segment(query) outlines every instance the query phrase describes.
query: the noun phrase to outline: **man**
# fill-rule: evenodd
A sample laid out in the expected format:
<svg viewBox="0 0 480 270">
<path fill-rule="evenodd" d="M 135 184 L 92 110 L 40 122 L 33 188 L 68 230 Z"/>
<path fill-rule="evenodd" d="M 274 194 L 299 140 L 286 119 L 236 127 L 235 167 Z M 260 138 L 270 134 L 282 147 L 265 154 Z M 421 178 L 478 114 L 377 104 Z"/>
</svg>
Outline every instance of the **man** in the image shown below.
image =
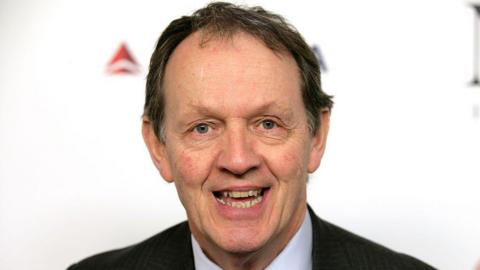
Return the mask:
<svg viewBox="0 0 480 270">
<path fill-rule="evenodd" d="M 188 220 L 134 246 L 97 255 L 72 266 L 70 270 L 85 269 L 315 269 L 434 269 L 413 258 L 395 252 L 350 233 L 319 219 L 307 205 L 306 190 L 308 175 L 318 168 L 325 149 L 332 99 L 321 90 L 319 66 L 314 55 L 300 35 L 279 16 L 258 8 L 244 8 L 226 3 L 212 3 L 188 17 L 183 17 L 172 22 L 163 33 L 152 56 L 147 82 L 146 99 L 142 130 L 144 139 L 153 161 L 164 179 L 175 184 L 180 199 L 187 212 Z"/>
</svg>

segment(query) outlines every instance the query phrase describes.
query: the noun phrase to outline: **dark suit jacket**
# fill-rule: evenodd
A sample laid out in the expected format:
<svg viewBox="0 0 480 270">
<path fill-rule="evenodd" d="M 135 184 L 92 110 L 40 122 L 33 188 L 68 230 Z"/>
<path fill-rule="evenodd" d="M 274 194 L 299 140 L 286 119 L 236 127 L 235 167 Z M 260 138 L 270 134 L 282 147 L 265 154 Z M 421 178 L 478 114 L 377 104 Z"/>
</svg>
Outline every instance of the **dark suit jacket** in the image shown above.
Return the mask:
<svg viewBox="0 0 480 270">
<path fill-rule="evenodd" d="M 313 238 L 313 247 L 312 251 L 313 269 L 318 270 L 429 270 L 434 268 L 410 256 L 398 253 L 344 230 L 317 217 L 313 210 L 309 207 L 312 222 Z M 111 251 L 93 256 L 71 266 L 66 270 L 178 270 L 194 270 L 194 261 L 189 228 L 187 222 L 183 222 L 160 233 L 138 244 L 118 250 Z"/>
</svg>

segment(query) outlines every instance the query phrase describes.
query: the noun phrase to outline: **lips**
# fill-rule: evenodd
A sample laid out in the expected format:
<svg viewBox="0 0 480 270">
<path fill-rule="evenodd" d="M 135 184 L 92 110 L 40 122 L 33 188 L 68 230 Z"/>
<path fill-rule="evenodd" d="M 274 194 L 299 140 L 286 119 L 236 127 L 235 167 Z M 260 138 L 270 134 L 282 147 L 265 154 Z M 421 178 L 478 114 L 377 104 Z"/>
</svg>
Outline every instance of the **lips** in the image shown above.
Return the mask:
<svg viewBox="0 0 480 270">
<path fill-rule="evenodd" d="M 244 209 L 245 208 L 250 208 L 260 203 L 263 199 L 264 192 L 269 188 L 254 188 L 256 189 L 240 190 L 227 190 L 217 191 L 213 192 L 216 199 L 220 204 L 234 208 Z"/>
</svg>

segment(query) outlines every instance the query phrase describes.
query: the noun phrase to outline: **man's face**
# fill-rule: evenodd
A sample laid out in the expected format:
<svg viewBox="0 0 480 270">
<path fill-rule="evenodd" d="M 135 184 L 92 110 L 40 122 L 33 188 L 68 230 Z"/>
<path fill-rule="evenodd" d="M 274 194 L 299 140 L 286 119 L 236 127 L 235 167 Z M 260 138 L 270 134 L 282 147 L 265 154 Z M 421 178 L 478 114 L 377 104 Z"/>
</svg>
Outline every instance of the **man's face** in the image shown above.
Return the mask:
<svg viewBox="0 0 480 270">
<path fill-rule="evenodd" d="M 174 182 L 180 199 L 186 210 L 190 227 L 196 239 L 206 250 L 217 249 L 232 253 L 257 252 L 263 248 L 285 245 L 302 223 L 306 209 L 306 177 L 319 166 L 328 127 L 328 113 L 323 113 L 322 129 L 313 137 L 309 131 L 300 89 L 301 83 L 297 65 L 292 57 L 273 52 L 260 41 L 246 34 L 240 33 L 229 39 L 212 39 L 201 47 L 201 34 L 196 32 L 183 41 L 173 52 L 166 68 L 164 83 L 166 105 L 164 122 L 166 143 L 153 142 L 151 128 L 144 126 L 144 135 L 155 163 L 165 180 Z"/>
</svg>

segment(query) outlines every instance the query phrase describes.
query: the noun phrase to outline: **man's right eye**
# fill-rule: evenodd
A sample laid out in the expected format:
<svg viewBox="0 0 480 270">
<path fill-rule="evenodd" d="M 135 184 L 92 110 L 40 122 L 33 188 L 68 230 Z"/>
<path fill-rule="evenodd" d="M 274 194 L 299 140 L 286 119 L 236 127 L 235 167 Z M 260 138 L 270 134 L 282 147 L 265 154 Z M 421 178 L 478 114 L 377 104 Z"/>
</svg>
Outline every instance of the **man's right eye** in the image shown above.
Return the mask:
<svg viewBox="0 0 480 270">
<path fill-rule="evenodd" d="M 200 124 L 199 124 L 194 127 L 194 131 L 195 131 L 200 134 L 204 134 L 208 132 L 210 128 L 207 124 L 203 123 L 202 123 Z"/>
</svg>

